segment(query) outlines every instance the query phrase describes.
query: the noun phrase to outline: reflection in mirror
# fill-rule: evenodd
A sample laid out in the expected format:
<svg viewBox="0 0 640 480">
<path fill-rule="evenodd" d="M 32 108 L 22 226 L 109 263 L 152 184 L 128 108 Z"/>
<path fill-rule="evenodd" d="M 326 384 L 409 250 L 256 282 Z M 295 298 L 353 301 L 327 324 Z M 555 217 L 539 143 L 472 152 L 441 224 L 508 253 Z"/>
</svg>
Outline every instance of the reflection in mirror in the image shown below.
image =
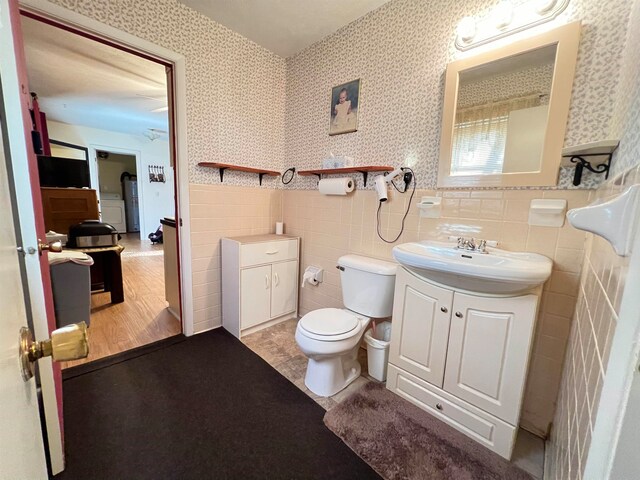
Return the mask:
<svg viewBox="0 0 640 480">
<path fill-rule="evenodd" d="M 557 45 L 541 48 L 488 63 L 460 72 L 453 133 L 453 143 L 450 175 L 475 175 L 532 172 L 540 171 L 543 148 L 548 116 L 548 107 L 552 84 Z"/>
<path fill-rule="evenodd" d="M 557 185 L 562 149 L 564 141 L 580 37 L 580 22 L 572 22 L 544 32 L 507 43 L 449 63 L 446 72 L 438 176 L 438 187 L 485 187 L 548 186 Z"/>
</svg>

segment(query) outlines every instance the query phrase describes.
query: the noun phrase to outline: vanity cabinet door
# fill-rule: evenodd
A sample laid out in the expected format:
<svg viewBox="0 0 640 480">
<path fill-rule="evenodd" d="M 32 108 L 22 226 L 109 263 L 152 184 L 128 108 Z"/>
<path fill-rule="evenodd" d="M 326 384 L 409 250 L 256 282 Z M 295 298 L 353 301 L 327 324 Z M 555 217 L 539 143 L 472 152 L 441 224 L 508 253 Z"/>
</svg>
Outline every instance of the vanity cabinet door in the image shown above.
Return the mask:
<svg viewBox="0 0 640 480">
<path fill-rule="evenodd" d="M 529 295 L 507 298 L 481 297 L 456 293 L 453 305 L 444 387 L 446 391 L 513 425 L 517 425 L 528 362 L 537 308 L 537 296 Z"/>
<path fill-rule="evenodd" d="M 240 276 L 240 318 L 241 330 L 267 321 L 271 318 L 270 312 L 271 296 L 271 275 L 272 265 L 263 266 L 243 269 Z"/>
<path fill-rule="evenodd" d="M 274 318 L 295 311 L 297 303 L 297 290 L 298 286 L 297 281 L 298 264 L 296 260 L 287 262 L 277 263 L 272 265 L 272 287 L 271 310 L 271 317 Z"/>
<path fill-rule="evenodd" d="M 453 292 L 427 283 L 408 272 L 403 268 L 399 268 L 396 279 L 390 351 L 390 363 L 438 387 L 442 387 L 448 339 Z"/>
</svg>

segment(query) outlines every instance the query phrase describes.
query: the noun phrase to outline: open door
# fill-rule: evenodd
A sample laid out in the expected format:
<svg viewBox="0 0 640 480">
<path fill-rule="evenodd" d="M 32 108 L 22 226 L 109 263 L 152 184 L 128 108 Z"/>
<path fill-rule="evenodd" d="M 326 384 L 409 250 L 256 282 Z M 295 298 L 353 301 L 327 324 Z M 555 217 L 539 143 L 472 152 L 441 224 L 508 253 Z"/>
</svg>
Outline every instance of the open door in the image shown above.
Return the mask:
<svg viewBox="0 0 640 480">
<path fill-rule="evenodd" d="M 6 219 L 20 219 L 16 226 L 18 240 L 24 252 L 24 279 L 28 292 L 27 310 L 30 314 L 36 339 L 41 340 L 47 339 L 55 328 L 53 299 L 47 252 L 42 250 L 40 239 L 46 239 L 37 165 L 32 136 L 32 122 L 29 109 L 31 99 L 27 79 L 18 4 L 18 0 L 0 0 L 0 79 L 1 85 L 4 152 L 8 162 L 9 183 L 15 193 L 15 207 L 13 212 L 3 204 L 0 225 L 3 229 L 7 226 Z M 51 469 L 51 473 L 56 474 L 64 468 L 63 445 L 62 388 L 60 367 L 46 358 L 39 362 L 38 385 L 41 389 L 42 401 Z M 4 355 L 17 352 L 17 333 L 12 324 L 11 331 L 5 331 L 4 324 L 0 337 L 15 344 L 10 350 L 3 349 Z M 5 264 L 2 256 L 3 284 L 15 281 L 5 277 Z M 26 474 L 8 477 L 19 478 L 39 478 Z M 35 402 L 35 388 L 32 384 L 31 392 L 34 396 L 31 401 Z M 0 186 L 5 193 L 7 186 Z M 2 450 L 2 461 L 6 453 Z M 3 242 L 2 251 L 7 246 Z M 1 414 L 11 414 L 9 410 Z M 15 431 L 12 427 L 5 431 Z M 15 241 L 11 248 L 16 249 Z M 3 396 L 2 401 L 3 409 L 5 404 Z M 33 432 L 24 431 L 31 436 Z M 13 303 L 19 298 L 13 297 Z"/>
<path fill-rule="evenodd" d="M 25 382 L 21 375 L 18 351 L 18 333 L 22 327 L 27 325 L 26 305 L 23 301 L 24 297 L 15 233 L 13 211 L 10 195 L 6 160 L 2 143 L 0 143 L 0 264 L 2 268 L 0 279 L 0 303 L 4 312 L 0 324 L 0 404 L 0 430 L 6 433 L 0 436 L 0 470 L 3 478 L 16 478 L 47 479 L 47 471 L 44 446 L 39 415 L 35 379 Z M 0 128 L 4 120 L 0 117 Z"/>
<path fill-rule="evenodd" d="M 176 108 L 174 103 L 175 99 L 175 81 L 174 70 L 172 66 L 165 66 L 167 81 L 168 109 L 170 148 L 170 166 L 173 170 L 174 218 L 176 222 L 175 235 L 176 266 L 177 280 L 176 278 L 177 286 L 175 294 L 177 298 L 178 311 L 173 313 L 177 315 L 184 331 L 184 324 L 182 298 L 182 272 L 180 264 L 181 260 L 181 243 L 180 233 L 182 225 L 182 219 L 178 216 L 179 208 L 179 173 L 177 167 Z"/>
<path fill-rule="evenodd" d="M 53 332 L 54 341 L 34 342 L 29 328 L 28 299 L 23 287 L 27 282 L 20 260 L 19 237 L 19 225 L 15 225 L 15 218 L 20 222 L 15 205 L 15 196 L 12 197 L 13 187 L 10 181 L 12 171 L 8 154 L 5 150 L 6 137 L 6 119 L 3 113 L 0 117 L 0 129 L 2 140 L 0 144 L 0 262 L 2 275 L 0 275 L 0 304 L 4 312 L 0 324 L 0 406 L 0 431 L 11 434 L 0 435 L 0 477 L 7 478 L 49 479 L 46 459 L 47 455 L 41 422 L 35 375 L 35 362 L 44 355 L 51 355 L 60 361 L 86 356 L 89 351 L 85 324 L 71 325 Z"/>
</svg>

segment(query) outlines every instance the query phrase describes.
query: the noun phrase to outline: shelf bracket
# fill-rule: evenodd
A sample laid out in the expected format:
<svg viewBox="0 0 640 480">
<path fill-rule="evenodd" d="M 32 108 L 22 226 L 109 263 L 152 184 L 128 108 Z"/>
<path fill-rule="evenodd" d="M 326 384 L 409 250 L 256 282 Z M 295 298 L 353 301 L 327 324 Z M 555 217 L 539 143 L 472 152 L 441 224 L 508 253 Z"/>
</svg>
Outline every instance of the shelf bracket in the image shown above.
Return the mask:
<svg viewBox="0 0 640 480">
<path fill-rule="evenodd" d="M 227 168 L 228 167 L 220 167 L 219 170 L 220 179 L 221 183 L 223 182 L 224 172 Z"/>
<path fill-rule="evenodd" d="M 263 175 L 264 177 L 265 173 L 258 173 L 259 179 L 259 184 L 262 185 Z"/>
<path fill-rule="evenodd" d="M 612 158 L 612 153 L 598 153 L 594 154 L 590 154 L 570 155 L 570 161 L 576 165 L 573 181 L 573 185 L 576 186 L 580 185 L 584 168 L 596 174 L 605 173 L 605 180 L 608 179 L 611 160 Z M 595 166 L 592 166 L 591 162 L 583 157 L 594 157 L 597 156 L 605 156 L 607 157 L 605 161 Z"/>
<path fill-rule="evenodd" d="M 368 178 L 368 173 L 367 171 L 359 170 L 358 169 L 358 173 L 361 173 L 363 176 L 363 186 L 366 187 Z"/>
</svg>

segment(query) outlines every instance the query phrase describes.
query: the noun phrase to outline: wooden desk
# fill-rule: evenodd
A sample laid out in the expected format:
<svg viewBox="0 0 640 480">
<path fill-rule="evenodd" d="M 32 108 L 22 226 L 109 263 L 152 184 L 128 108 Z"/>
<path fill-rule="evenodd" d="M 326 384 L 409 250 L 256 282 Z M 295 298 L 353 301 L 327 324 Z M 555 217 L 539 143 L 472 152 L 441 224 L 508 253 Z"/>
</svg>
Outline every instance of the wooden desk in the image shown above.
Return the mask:
<svg viewBox="0 0 640 480">
<path fill-rule="evenodd" d="M 124 295 L 122 271 L 121 258 L 120 254 L 124 250 L 124 246 L 120 245 L 115 246 L 91 248 L 75 248 L 70 250 L 81 251 L 91 256 L 95 263 L 90 267 L 91 279 L 91 291 L 102 290 L 111 294 L 111 303 L 115 304 L 124 302 Z"/>
</svg>

